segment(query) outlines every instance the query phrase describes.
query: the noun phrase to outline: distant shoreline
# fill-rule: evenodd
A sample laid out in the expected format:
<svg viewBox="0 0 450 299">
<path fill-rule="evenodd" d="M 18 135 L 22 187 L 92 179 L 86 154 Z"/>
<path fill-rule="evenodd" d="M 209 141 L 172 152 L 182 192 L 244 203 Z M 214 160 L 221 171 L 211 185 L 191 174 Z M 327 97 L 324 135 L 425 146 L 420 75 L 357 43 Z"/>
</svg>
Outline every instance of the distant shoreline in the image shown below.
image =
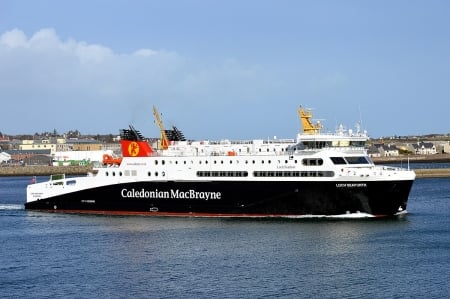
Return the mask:
<svg viewBox="0 0 450 299">
<path fill-rule="evenodd" d="M 0 167 L 0 177 L 5 176 L 49 176 L 53 174 L 81 175 L 85 175 L 93 169 L 91 165 L 83 166 L 48 166 L 34 165 L 32 166 L 12 166 Z"/>
<path fill-rule="evenodd" d="M 450 154 L 435 154 L 433 155 L 409 155 L 407 156 L 403 155 L 399 156 L 381 157 L 371 157 L 371 158 L 375 164 L 385 164 L 402 163 L 408 161 L 412 163 L 450 163 Z"/>
</svg>

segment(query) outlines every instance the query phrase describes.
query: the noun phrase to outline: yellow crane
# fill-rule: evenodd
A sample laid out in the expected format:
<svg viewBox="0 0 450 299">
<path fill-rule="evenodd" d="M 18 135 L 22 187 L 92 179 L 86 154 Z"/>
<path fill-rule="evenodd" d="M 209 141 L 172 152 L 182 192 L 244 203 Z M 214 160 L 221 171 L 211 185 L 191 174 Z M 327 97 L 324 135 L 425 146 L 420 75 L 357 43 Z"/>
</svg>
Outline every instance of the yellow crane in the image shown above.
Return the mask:
<svg viewBox="0 0 450 299">
<path fill-rule="evenodd" d="M 159 148 L 164 150 L 168 148 L 169 142 L 161 119 L 160 114 L 157 109 L 156 106 L 153 106 L 153 113 L 158 126 L 160 128 L 160 132 L 161 134 Z"/>
<path fill-rule="evenodd" d="M 301 105 L 298 110 L 298 111 L 302 125 L 303 131 L 306 134 L 318 134 L 322 128 L 322 123 L 318 122 L 314 125 L 311 120 L 312 116 L 312 112 L 309 110 L 305 110 Z"/>
</svg>

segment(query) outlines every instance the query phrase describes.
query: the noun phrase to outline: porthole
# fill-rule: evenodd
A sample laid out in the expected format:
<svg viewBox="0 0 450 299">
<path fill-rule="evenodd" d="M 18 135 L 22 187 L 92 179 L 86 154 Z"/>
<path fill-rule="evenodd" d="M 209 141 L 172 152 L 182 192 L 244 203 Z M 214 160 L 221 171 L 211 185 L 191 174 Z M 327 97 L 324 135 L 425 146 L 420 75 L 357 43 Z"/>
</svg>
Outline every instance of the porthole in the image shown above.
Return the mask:
<svg viewBox="0 0 450 299">
<path fill-rule="evenodd" d="M 149 178 L 151 176 L 151 172 L 149 170 L 148 174 Z"/>
</svg>

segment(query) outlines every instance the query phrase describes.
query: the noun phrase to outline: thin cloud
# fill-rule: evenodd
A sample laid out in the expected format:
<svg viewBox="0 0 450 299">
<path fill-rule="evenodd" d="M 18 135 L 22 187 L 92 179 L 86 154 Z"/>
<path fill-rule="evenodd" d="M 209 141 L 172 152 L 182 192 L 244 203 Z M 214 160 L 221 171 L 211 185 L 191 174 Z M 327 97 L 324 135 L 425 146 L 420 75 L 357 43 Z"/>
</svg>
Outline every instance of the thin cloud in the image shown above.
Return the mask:
<svg viewBox="0 0 450 299">
<path fill-rule="evenodd" d="M 21 112 L 24 120 L 33 124 L 33 130 L 42 131 L 56 128 L 61 131 L 77 128 L 82 132 L 112 132 L 121 124 L 116 123 L 118 119 L 134 122 L 141 118 L 148 119 L 151 105 L 159 103 L 164 106 L 179 105 L 193 109 L 191 116 L 201 112 L 192 107 L 217 103 L 239 103 L 243 106 L 264 98 L 277 81 L 272 79 L 259 66 L 245 67 L 235 60 L 229 58 L 215 66 L 206 66 L 189 60 L 173 51 L 156 50 L 143 48 L 130 53 L 117 53 L 112 49 L 100 44 L 92 44 L 72 38 L 63 41 L 52 27 L 38 31 L 29 37 L 19 29 L 10 30 L 0 35 L 0 62 L 2 66 L 0 73 L 0 98 L 5 99 L 4 110 L 15 110 L 20 102 Z M 3 131 L 13 133 L 30 133 L 28 128 L 11 125 L 15 118 L 6 116 L 2 121 Z M 86 125 L 78 120 L 81 112 Z M 176 115 L 183 122 L 183 113 Z"/>
<path fill-rule="evenodd" d="M 14 48 L 21 47 L 27 47 L 28 45 L 28 41 L 26 36 L 23 31 L 20 30 L 16 28 L 16 29 L 11 30 L 6 32 L 0 36 L 0 45 L 2 45 L 2 47 Z"/>
</svg>

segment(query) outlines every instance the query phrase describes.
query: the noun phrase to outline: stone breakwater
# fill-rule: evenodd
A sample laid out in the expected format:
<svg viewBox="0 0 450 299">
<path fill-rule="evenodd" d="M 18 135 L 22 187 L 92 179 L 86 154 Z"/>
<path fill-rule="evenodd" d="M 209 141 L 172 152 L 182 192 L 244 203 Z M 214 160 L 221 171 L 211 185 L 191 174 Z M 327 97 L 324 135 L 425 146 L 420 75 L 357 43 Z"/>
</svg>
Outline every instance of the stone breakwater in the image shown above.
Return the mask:
<svg viewBox="0 0 450 299">
<path fill-rule="evenodd" d="M 0 176 L 42 176 L 56 174 L 79 175 L 84 175 L 92 171 L 92 165 L 86 166 L 16 166 L 0 167 Z"/>
<path fill-rule="evenodd" d="M 409 160 L 410 163 L 450 163 L 450 154 L 436 154 L 432 155 L 411 155 L 407 156 L 403 155 L 398 156 L 380 157 L 371 157 L 371 158 L 375 164 L 384 164 L 401 163 L 405 163 Z"/>
<path fill-rule="evenodd" d="M 416 177 L 419 178 L 445 178 L 450 177 L 450 168 L 442 168 L 440 169 L 415 169 Z"/>
</svg>

